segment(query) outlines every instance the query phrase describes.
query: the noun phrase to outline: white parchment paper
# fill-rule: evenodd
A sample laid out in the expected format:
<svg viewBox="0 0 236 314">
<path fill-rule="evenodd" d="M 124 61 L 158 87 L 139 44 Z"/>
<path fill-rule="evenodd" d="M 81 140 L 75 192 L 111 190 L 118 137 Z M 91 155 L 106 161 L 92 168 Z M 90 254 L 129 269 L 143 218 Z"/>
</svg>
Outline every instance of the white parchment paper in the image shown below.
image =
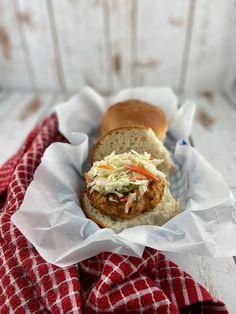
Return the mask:
<svg viewBox="0 0 236 314">
<path fill-rule="evenodd" d="M 77 95 L 65 103 L 60 104 L 55 108 L 59 121 L 59 129 L 68 140 L 70 144 L 62 143 L 54 143 L 48 147 L 28 189 L 21 207 L 12 217 L 13 222 L 38 251 L 45 260 L 62 267 L 76 263 L 104 251 L 115 252 L 135 256 L 141 256 L 146 245 L 163 251 L 188 253 L 218 257 L 236 255 L 236 223 L 234 207 L 235 202 L 230 190 L 219 172 L 213 169 L 210 165 L 197 151 L 189 145 L 186 139 L 190 133 L 195 109 L 195 105 L 191 101 L 187 101 L 177 110 L 177 96 L 168 88 L 137 88 L 124 90 L 110 98 L 103 98 L 93 90 L 87 87 Z M 107 228 L 101 229 L 92 221 L 86 218 L 80 206 L 80 197 L 85 184 L 83 174 L 90 166 L 88 155 L 98 136 L 98 129 L 103 114 L 111 103 L 132 98 L 140 99 L 159 106 L 165 113 L 169 122 L 169 131 L 165 144 L 172 153 L 176 164 L 176 171 L 171 178 L 171 189 L 174 196 L 180 200 L 181 212 L 161 227 L 155 226 L 139 226 L 128 229 L 118 234 Z"/>
</svg>

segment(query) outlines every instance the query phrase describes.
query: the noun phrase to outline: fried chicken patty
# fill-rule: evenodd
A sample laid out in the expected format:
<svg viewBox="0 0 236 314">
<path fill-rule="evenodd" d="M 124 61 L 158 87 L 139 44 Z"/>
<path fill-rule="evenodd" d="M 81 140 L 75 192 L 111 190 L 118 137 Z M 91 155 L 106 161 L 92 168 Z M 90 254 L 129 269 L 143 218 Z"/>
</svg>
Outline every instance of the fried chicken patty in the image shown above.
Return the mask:
<svg viewBox="0 0 236 314">
<path fill-rule="evenodd" d="M 99 210 L 103 214 L 115 217 L 129 219 L 137 216 L 144 212 L 148 211 L 156 207 L 156 206 L 161 200 L 164 193 L 165 183 L 162 181 L 158 182 L 151 182 L 148 187 L 148 191 L 147 191 L 141 196 L 137 197 L 137 200 L 132 202 L 128 213 L 125 213 L 125 202 L 121 202 L 118 196 L 112 193 L 102 194 L 96 191 L 92 191 L 91 194 L 89 188 L 87 194 L 92 206 Z M 128 196 L 128 193 L 124 193 L 124 197 Z M 109 200 L 112 196 L 112 199 L 117 201 L 117 202 Z"/>
</svg>

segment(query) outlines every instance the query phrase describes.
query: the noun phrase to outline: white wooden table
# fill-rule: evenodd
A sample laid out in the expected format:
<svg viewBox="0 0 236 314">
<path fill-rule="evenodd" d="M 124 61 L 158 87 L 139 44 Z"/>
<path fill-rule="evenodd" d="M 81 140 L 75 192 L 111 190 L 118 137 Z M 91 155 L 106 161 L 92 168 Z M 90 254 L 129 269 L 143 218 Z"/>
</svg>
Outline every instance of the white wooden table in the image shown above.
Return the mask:
<svg viewBox="0 0 236 314">
<path fill-rule="evenodd" d="M 194 100 L 197 105 L 197 112 L 193 128 L 192 137 L 193 144 L 211 163 L 214 167 L 220 171 L 231 188 L 236 198 L 236 151 L 235 147 L 236 139 L 236 99 L 235 95 L 227 95 L 223 93 L 212 93 L 208 92 L 203 94 L 187 94 L 187 98 Z M 0 90 L 0 164 L 6 161 L 20 146 L 25 137 L 35 124 L 44 117 L 53 105 L 62 101 L 70 96 L 71 92 L 66 94 L 58 92 L 37 93 L 29 91 Z M 194 279 L 205 286 L 214 295 L 225 302 L 231 314 L 236 313 L 236 265 L 233 258 L 218 258 L 220 259 L 173 254 L 167 256 L 177 263 L 186 271 L 192 275 Z"/>
</svg>

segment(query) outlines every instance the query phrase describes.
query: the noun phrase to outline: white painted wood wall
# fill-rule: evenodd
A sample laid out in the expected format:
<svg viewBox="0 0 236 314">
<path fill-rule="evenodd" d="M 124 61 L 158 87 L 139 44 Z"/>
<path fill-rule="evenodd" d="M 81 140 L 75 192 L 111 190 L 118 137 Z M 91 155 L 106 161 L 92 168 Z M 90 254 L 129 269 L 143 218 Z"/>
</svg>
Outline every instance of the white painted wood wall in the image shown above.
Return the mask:
<svg viewBox="0 0 236 314">
<path fill-rule="evenodd" d="M 1 88 L 18 89 L 26 89 L 46 91 L 60 90 L 69 91 L 79 90 L 83 85 L 90 85 L 106 95 L 125 87 L 140 85 L 169 85 L 176 90 L 196 90 L 200 91 L 236 89 L 236 0 L 92 0 L 0 0 L 0 84 Z"/>
</svg>

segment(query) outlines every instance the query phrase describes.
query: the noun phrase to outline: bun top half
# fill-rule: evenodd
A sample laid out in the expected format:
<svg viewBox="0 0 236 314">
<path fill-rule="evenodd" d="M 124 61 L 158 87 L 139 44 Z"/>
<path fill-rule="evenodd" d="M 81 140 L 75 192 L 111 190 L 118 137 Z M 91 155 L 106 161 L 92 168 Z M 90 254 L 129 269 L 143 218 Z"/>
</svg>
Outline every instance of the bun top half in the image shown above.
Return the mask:
<svg viewBox="0 0 236 314">
<path fill-rule="evenodd" d="M 103 117 L 101 125 L 101 136 L 103 136 L 112 130 L 122 127 L 129 126 L 143 126 L 149 128 L 151 128 L 159 139 L 164 140 L 168 126 L 167 120 L 163 111 L 156 107 L 150 104 L 136 99 L 132 99 L 112 105 L 106 112 Z"/>
</svg>

